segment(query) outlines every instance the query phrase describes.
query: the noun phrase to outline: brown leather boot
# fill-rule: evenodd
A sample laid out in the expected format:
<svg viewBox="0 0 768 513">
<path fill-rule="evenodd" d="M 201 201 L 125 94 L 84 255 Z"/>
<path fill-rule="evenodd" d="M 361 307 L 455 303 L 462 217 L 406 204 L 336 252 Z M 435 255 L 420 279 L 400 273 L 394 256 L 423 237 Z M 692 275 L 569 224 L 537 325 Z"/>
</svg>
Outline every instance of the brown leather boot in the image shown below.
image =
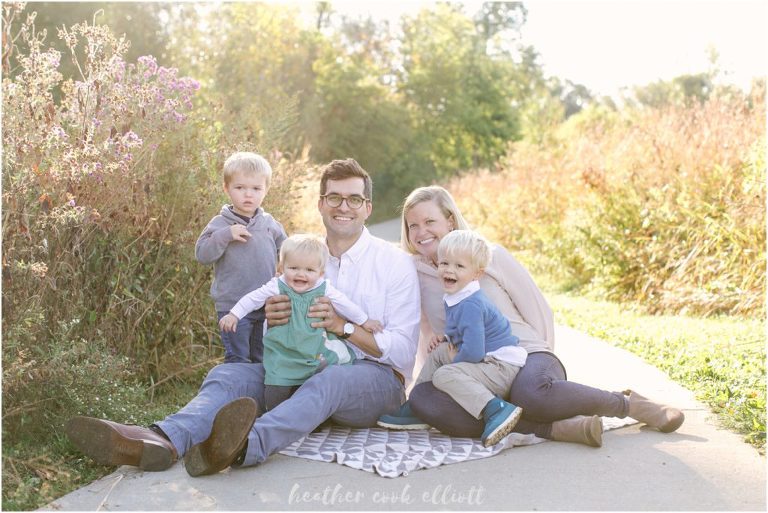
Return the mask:
<svg viewBox="0 0 768 513">
<path fill-rule="evenodd" d="M 258 405 L 253 399 L 245 397 L 237 399 L 223 406 L 215 416 L 209 437 L 204 441 L 191 447 L 184 457 L 185 468 L 189 475 L 194 477 L 216 473 L 232 465 L 246 445 L 248 435 L 256 419 L 260 413 Z"/>
<path fill-rule="evenodd" d="M 571 418 L 553 422 L 551 434 L 553 440 L 576 443 L 580 443 L 594 447 L 601 447 L 603 429 L 602 422 L 599 416 L 576 416 Z"/>
<path fill-rule="evenodd" d="M 629 397 L 629 410 L 628 415 L 637 420 L 666 433 L 675 431 L 681 426 L 684 421 L 684 414 L 679 409 L 651 401 L 645 397 L 631 390 L 627 390 L 622 392 Z"/>
<path fill-rule="evenodd" d="M 120 424 L 106 420 L 82 416 L 78 416 L 69 420 L 65 429 L 68 437 L 79 450 L 101 465 L 132 465 L 148 471 L 160 471 L 168 468 L 177 460 L 177 451 L 169 440 L 149 429 L 141 426 Z"/>
</svg>

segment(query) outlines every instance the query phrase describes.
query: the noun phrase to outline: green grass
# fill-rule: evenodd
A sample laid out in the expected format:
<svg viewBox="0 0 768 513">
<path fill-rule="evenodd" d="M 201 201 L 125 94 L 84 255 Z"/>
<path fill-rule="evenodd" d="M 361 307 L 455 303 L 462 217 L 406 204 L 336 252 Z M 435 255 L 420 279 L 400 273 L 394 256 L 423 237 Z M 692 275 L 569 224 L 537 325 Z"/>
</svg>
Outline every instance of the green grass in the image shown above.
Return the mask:
<svg viewBox="0 0 768 513">
<path fill-rule="evenodd" d="M 761 453 L 765 453 L 766 427 L 765 321 L 761 319 L 746 319 L 733 317 L 699 318 L 680 316 L 657 316 L 638 313 L 626 305 L 549 292 L 547 297 L 555 313 L 555 322 L 569 326 L 628 350 L 642 357 L 649 363 L 664 371 L 674 380 L 694 392 L 698 400 L 708 405 L 717 415 L 722 425 L 743 435 L 745 441 L 756 447 Z"/>
<path fill-rule="evenodd" d="M 77 451 L 68 440 L 62 429 L 41 440 L 37 438 L 21 437 L 13 444 L 3 444 L 2 493 L 2 511 L 24 511 L 35 510 L 114 471 L 116 467 L 98 465 Z M 138 424 L 147 425 L 175 411 L 195 395 L 202 378 L 196 376 L 194 380 L 170 385 L 150 403 L 148 399 L 137 399 L 135 403 L 127 403 L 123 405 L 129 417 L 133 418 Z"/>
</svg>

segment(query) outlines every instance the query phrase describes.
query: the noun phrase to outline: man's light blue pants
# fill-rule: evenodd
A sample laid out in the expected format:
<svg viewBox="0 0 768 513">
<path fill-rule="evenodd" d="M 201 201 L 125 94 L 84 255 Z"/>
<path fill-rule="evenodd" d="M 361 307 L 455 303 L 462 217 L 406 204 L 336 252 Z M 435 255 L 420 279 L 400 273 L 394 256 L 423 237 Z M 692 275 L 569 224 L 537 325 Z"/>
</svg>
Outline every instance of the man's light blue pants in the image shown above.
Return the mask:
<svg viewBox="0 0 768 513">
<path fill-rule="evenodd" d="M 397 409 L 404 399 L 404 389 L 390 367 L 367 360 L 355 360 L 352 364 L 331 366 L 307 380 L 290 398 L 257 419 L 250 432 L 244 466 L 259 464 L 270 456 L 310 433 L 329 417 L 333 422 L 351 427 L 374 427 L 378 418 Z M 194 445 L 203 441 L 209 436 L 215 415 L 222 406 L 240 397 L 252 397 L 264 410 L 264 369 L 262 364 L 226 363 L 213 368 L 206 377 L 196 397 L 177 413 L 170 415 L 157 424 L 170 439 L 181 458 Z"/>
</svg>

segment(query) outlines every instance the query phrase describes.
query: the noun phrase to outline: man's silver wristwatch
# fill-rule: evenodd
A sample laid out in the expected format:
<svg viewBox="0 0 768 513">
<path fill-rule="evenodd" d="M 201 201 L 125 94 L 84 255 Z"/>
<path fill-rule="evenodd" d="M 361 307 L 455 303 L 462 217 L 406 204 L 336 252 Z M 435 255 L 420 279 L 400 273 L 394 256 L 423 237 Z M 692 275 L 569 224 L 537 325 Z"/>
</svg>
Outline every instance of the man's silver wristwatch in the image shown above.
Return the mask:
<svg viewBox="0 0 768 513">
<path fill-rule="evenodd" d="M 346 339 L 354 333 L 355 329 L 355 325 L 349 322 L 346 322 L 343 327 L 343 334 L 338 336 L 339 339 Z"/>
</svg>

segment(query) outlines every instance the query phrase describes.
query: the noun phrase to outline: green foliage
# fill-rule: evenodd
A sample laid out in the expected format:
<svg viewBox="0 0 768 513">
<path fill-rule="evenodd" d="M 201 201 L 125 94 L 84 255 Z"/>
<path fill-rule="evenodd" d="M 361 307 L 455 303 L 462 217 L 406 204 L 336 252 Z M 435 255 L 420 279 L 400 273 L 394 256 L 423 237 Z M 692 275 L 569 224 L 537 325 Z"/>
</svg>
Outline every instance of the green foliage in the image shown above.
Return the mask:
<svg viewBox="0 0 768 513">
<path fill-rule="evenodd" d="M 296 156 L 307 149 L 310 160 L 322 164 L 334 158 L 354 157 L 373 175 L 377 197 L 373 221 L 397 215 L 397 206 L 413 187 L 431 183 L 439 176 L 450 176 L 472 166 L 492 166 L 511 140 L 520 136 L 519 106 L 528 103 L 527 86 L 542 69 L 533 59 L 519 65 L 516 60 L 516 37 L 525 19 L 525 8 L 516 2 L 486 4 L 473 19 L 457 8 L 440 4 L 424 9 L 416 18 L 404 20 L 402 32 L 370 19 L 348 19 L 335 14 L 329 5 L 319 3 L 311 23 L 293 6 L 256 3 L 172 7 L 171 28 L 175 43 L 168 51 L 174 63 L 198 77 L 203 85 L 200 97 L 217 106 L 214 116 L 225 132 L 242 129 L 249 141 L 260 140 L 270 149 L 276 146 Z M 272 134 L 274 139 L 266 140 L 263 134 Z M 560 99 L 547 97 L 559 105 Z"/>
<path fill-rule="evenodd" d="M 301 114 L 298 107 L 312 92 L 312 54 L 315 50 L 311 35 L 300 24 L 295 8 L 264 3 L 234 3 L 221 6 L 222 11 L 215 16 L 222 21 L 211 28 L 217 32 L 215 46 L 205 50 L 212 53 L 208 68 L 202 72 L 210 77 L 208 92 L 212 98 L 220 99 L 228 115 L 222 117 L 220 111 L 218 120 L 224 124 L 226 130 L 237 129 L 237 125 L 246 125 L 252 134 L 251 140 L 263 143 L 268 149 L 279 148 L 295 151 L 300 149 L 302 135 L 296 121 Z"/>
<path fill-rule="evenodd" d="M 426 133 L 431 141 L 430 155 L 439 176 L 446 177 L 468 168 L 492 165 L 504 152 L 508 141 L 518 137 L 519 125 L 518 116 L 512 104 L 512 90 L 508 84 L 513 77 L 512 61 L 492 58 L 487 54 L 485 41 L 470 19 L 461 13 L 458 7 L 447 4 L 438 4 L 434 9 L 421 11 L 418 15 L 403 24 L 403 67 L 400 77 L 400 89 L 413 115 L 417 129 Z"/>
<path fill-rule="evenodd" d="M 495 2 L 484 2 L 473 18 L 478 32 L 485 41 L 491 41 L 501 35 L 510 32 L 515 36 L 525 23 L 527 16 L 527 10 L 522 2 Z"/>
<path fill-rule="evenodd" d="M 669 82 L 660 80 L 644 86 L 635 87 L 633 91 L 633 97 L 628 99 L 630 104 L 635 103 L 642 106 L 658 108 L 674 105 L 685 105 L 695 101 L 701 103 L 707 100 L 714 89 L 711 73 L 700 73 L 677 76 Z"/>
<path fill-rule="evenodd" d="M 177 381 L 173 387 L 163 387 L 162 393 L 149 395 L 145 380 L 136 361 L 118 351 L 110 337 L 85 339 L 75 337 L 84 323 L 79 319 L 59 323 L 54 332 L 42 338 L 38 326 L 45 318 L 43 311 L 27 311 L 21 322 L 3 324 L 3 419 L 2 426 L 3 448 L 3 510 L 27 510 L 39 508 L 56 498 L 114 470 L 96 464 L 78 453 L 64 435 L 64 423 L 75 413 L 142 425 L 146 425 L 174 411 L 192 396 L 202 377 L 201 372 L 185 373 L 189 386 Z M 206 361 L 203 370 L 207 370 L 213 363 Z"/>
<path fill-rule="evenodd" d="M 384 74 L 379 63 L 387 59 L 383 56 L 377 56 L 374 49 L 384 46 L 383 36 L 359 23 L 348 22 L 344 26 L 347 51 L 339 56 L 339 45 L 324 47 L 314 64 L 317 107 L 316 120 L 317 133 L 313 148 L 313 157 L 321 163 L 345 156 L 354 157 L 373 176 L 375 206 L 372 221 L 389 219 L 397 215 L 394 208 L 413 188 L 434 177 L 434 167 L 430 161 L 428 140 L 412 126 L 410 112 L 395 99 L 388 87 L 375 78 Z"/>
<path fill-rule="evenodd" d="M 139 382 L 135 366 L 129 358 L 119 354 L 103 341 L 69 340 L 65 334 L 75 328 L 76 320 L 68 325 L 62 323 L 51 344 L 24 345 L 25 338 L 31 334 L 17 326 L 5 332 L 3 383 L 4 408 L 3 427 L 4 443 L 12 445 L 24 440 L 47 440 L 51 435 L 52 427 L 62 430 L 61 422 L 74 412 L 104 418 L 121 418 L 136 423 L 124 406 L 143 398 L 145 389 Z"/>
<path fill-rule="evenodd" d="M 638 314 L 619 304 L 585 299 L 559 294 L 550 294 L 549 298 L 556 313 L 556 320 L 636 353 L 650 363 L 666 372 L 675 380 L 696 393 L 697 398 L 713 409 L 724 426 L 743 434 L 746 441 L 764 452 L 766 431 L 765 319 L 746 320 L 741 318 L 721 317 L 706 319 L 678 316 L 651 316 Z"/>
</svg>

